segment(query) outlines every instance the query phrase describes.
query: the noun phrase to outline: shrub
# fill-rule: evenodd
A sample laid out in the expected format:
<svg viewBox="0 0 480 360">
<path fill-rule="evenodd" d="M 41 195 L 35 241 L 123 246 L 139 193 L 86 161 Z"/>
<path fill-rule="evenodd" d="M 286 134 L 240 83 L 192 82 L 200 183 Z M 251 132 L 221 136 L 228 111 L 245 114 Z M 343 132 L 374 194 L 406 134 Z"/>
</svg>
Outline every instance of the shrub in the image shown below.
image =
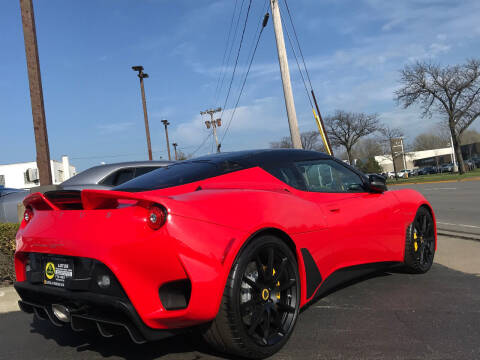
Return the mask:
<svg viewBox="0 0 480 360">
<path fill-rule="evenodd" d="M 16 233 L 19 227 L 19 224 L 4 223 L 0 223 L 0 284 L 4 282 L 11 282 L 15 281 L 14 258 L 14 254 L 16 245 L 15 238 Z"/>
<path fill-rule="evenodd" d="M 358 167 L 365 173 L 382 173 L 383 170 L 382 169 L 378 162 L 374 159 L 376 158 L 370 157 L 372 158 L 368 158 L 368 159 L 363 165 L 363 163 Z"/>
</svg>

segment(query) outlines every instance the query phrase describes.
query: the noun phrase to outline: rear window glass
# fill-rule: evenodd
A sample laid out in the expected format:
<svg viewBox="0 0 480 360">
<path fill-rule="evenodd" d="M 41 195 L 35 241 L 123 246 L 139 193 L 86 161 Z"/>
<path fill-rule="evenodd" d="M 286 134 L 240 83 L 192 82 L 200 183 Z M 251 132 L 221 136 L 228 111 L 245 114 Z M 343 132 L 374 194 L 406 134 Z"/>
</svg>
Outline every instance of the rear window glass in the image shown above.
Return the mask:
<svg viewBox="0 0 480 360">
<path fill-rule="evenodd" d="M 134 192 L 145 191 L 160 189 L 182 185 L 236 171 L 246 168 L 237 162 L 228 161 L 216 162 L 199 160 L 195 161 L 184 161 L 175 163 L 158 169 L 136 178 L 114 188 L 113 190 Z"/>
</svg>

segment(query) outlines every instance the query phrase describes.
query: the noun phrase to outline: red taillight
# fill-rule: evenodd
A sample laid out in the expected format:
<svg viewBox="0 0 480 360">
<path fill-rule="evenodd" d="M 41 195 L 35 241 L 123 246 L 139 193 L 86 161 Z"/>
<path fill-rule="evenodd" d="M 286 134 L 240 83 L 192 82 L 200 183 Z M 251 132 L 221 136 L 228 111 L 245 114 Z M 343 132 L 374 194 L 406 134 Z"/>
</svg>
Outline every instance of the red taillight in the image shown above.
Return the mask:
<svg viewBox="0 0 480 360">
<path fill-rule="evenodd" d="M 152 229 L 157 230 L 163 226 L 166 221 L 167 217 L 167 212 L 165 208 L 159 205 L 153 205 L 148 209 L 147 222 L 148 224 Z"/>
<path fill-rule="evenodd" d="M 34 214 L 32 209 L 29 207 L 28 206 L 25 210 L 23 218 L 25 222 L 26 223 L 27 223 L 32 219 Z"/>
</svg>

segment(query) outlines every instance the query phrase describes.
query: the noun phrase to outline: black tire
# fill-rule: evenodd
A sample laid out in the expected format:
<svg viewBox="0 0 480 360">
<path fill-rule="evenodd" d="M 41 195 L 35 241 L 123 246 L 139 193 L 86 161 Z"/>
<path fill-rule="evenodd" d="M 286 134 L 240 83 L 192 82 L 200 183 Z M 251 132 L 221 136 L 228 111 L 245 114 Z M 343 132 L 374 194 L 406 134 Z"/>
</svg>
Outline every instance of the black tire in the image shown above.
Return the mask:
<svg viewBox="0 0 480 360">
<path fill-rule="evenodd" d="M 407 270 L 412 273 L 425 273 L 432 267 L 435 251 L 435 229 L 432 216 L 426 207 L 422 206 L 418 210 L 413 222 L 407 229 L 404 262 Z"/>
<path fill-rule="evenodd" d="M 286 343 L 292 332 L 299 312 L 300 296 L 300 286 L 297 261 L 289 247 L 277 237 L 266 235 L 255 239 L 246 246 L 237 257 L 233 265 L 228 278 L 217 317 L 208 325 L 203 335 L 205 340 L 217 350 L 221 352 L 252 359 L 262 359 L 273 355 Z M 269 269 L 273 269 L 271 277 Z"/>
</svg>

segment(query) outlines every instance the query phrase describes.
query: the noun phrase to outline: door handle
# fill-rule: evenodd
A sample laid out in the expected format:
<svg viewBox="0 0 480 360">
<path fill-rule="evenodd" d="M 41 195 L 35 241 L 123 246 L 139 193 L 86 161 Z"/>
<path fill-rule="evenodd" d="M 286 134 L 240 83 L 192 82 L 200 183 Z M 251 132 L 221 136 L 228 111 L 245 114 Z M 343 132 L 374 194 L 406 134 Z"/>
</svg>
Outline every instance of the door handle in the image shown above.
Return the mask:
<svg viewBox="0 0 480 360">
<path fill-rule="evenodd" d="M 329 211 L 335 213 L 340 212 L 340 208 L 330 208 Z"/>
</svg>

